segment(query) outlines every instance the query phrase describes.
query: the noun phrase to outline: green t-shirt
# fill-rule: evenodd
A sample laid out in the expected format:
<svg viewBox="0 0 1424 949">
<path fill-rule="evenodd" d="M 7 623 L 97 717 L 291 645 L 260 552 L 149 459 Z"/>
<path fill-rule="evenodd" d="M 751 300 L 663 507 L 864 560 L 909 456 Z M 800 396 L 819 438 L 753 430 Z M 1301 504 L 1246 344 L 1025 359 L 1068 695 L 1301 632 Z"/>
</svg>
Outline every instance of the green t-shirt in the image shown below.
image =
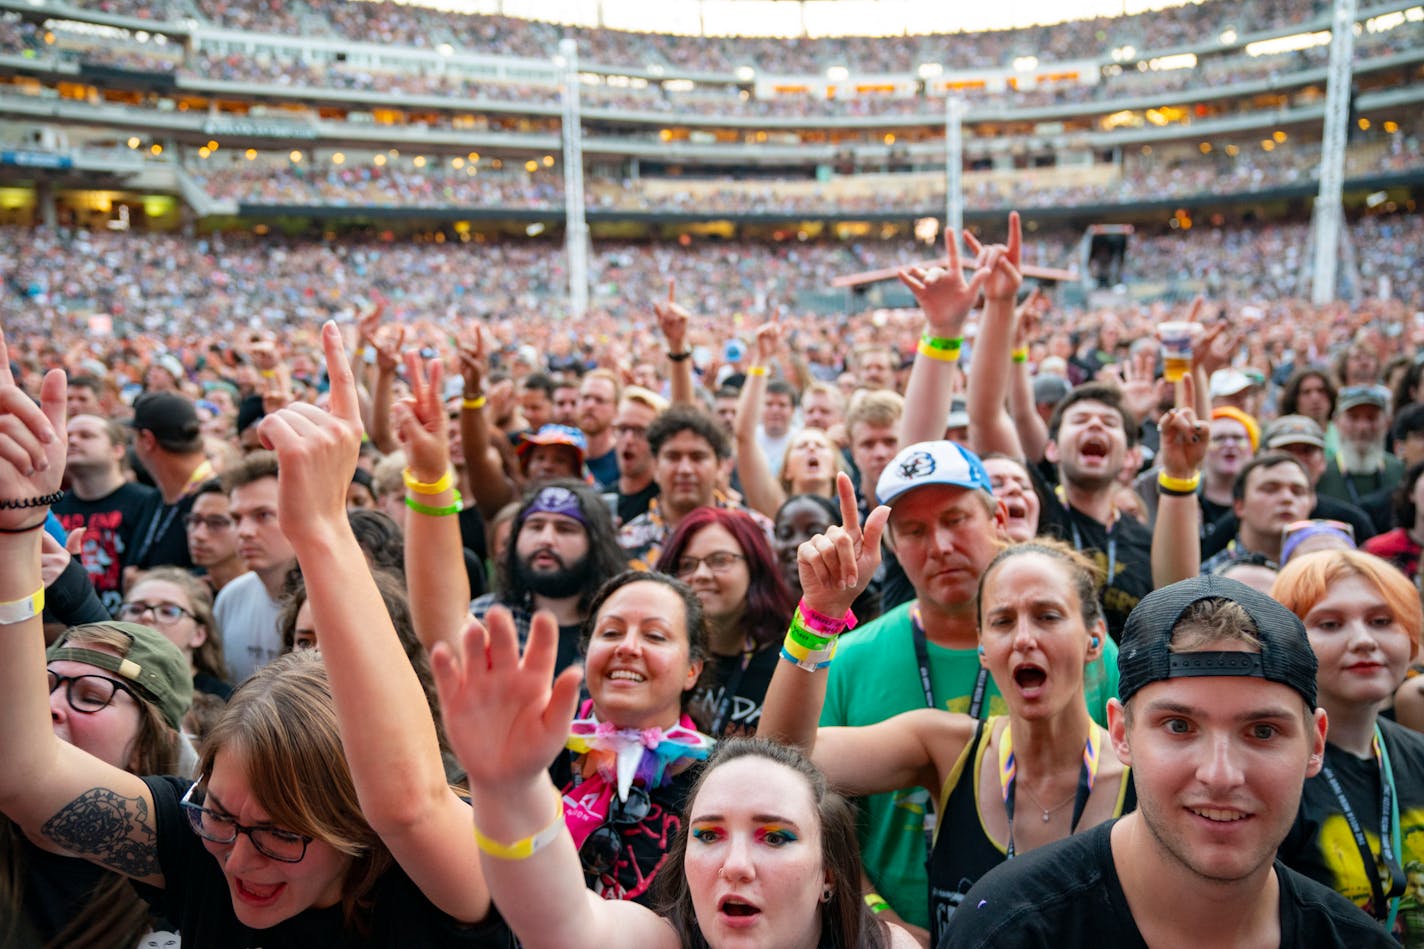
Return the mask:
<svg viewBox="0 0 1424 949">
<path fill-rule="evenodd" d="M 911 602 L 900 606 L 842 640 L 830 671 L 820 726 L 862 726 L 877 723 L 901 713 L 926 706 L 913 644 Z M 928 794 L 922 787 L 860 798 L 859 835 L 864 868 L 879 892 L 905 921 L 928 928 L 928 884 L 923 823 Z M 948 649 L 927 642 L 931 684 L 938 708 L 967 714 L 980 667 L 976 649 Z M 1105 727 L 1107 700 L 1118 695 L 1117 645 L 1107 638 L 1103 655 L 1086 670 L 1085 691 L 1092 719 Z M 987 682 L 981 717 L 1007 714 L 1007 707 L 991 676 Z"/>
</svg>

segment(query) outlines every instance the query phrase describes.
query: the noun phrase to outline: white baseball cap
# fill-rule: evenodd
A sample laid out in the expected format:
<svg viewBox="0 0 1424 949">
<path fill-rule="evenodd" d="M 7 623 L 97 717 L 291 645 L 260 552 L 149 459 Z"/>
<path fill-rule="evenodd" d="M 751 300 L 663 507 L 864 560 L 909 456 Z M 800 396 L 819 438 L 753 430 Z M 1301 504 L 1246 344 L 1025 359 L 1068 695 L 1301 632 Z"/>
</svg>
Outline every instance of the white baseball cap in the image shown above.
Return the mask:
<svg viewBox="0 0 1424 949">
<path fill-rule="evenodd" d="M 992 493 L 990 478 L 981 460 L 974 453 L 951 441 L 939 440 L 917 443 L 903 448 L 884 469 L 875 489 L 879 503 L 890 504 L 907 492 L 924 486 L 945 485 Z"/>
</svg>

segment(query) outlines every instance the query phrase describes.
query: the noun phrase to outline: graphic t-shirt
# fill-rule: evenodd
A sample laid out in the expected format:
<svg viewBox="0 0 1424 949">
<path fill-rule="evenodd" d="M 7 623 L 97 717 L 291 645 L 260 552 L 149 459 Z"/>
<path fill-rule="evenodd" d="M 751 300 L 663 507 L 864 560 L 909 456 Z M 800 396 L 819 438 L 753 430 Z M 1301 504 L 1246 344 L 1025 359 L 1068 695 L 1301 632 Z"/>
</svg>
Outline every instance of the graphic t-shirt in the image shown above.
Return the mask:
<svg viewBox="0 0 1424 949">
<path fill-rule="evenodd" d="M 87 501 L 81 500 L 70 491 L 52 507 L 66 533 L 85 527 L 80 559 L 105 609 L 113 616 L 123 601 L 122 572 L 139 521 L 158 497 L 155 489 L 134 483 L 126 483 L 104 497 Z"/>
</svg>

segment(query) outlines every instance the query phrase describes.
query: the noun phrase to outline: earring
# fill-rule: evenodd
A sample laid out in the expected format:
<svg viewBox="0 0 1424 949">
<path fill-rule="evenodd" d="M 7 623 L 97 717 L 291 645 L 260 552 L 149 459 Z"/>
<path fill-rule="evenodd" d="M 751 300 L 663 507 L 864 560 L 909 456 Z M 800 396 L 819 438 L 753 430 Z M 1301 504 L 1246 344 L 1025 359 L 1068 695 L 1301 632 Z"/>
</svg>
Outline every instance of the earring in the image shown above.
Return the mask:
<svg viewBox="0 0 1424 949">
<path fill-rule="evenodd" d="M 984 646 L 980 645 L 977 650 L 978 651 L 978 655 L 982 657 L 986 655 L 985 648 Z"/>
<path fill-rule="evenodd" d="M 826 904 L 830 902 L 833 894 L 832 888 L 830 886 L 826 886 L 822 892 L 820 902 Z"/>
<path fill-rule="evenodd" d="M 1096 635 L 1091 635 L 1090 638 L 1090 646 L 1093 648 L 1097 648 L 1100 643 L 1100 638 Z"/>
</svg>

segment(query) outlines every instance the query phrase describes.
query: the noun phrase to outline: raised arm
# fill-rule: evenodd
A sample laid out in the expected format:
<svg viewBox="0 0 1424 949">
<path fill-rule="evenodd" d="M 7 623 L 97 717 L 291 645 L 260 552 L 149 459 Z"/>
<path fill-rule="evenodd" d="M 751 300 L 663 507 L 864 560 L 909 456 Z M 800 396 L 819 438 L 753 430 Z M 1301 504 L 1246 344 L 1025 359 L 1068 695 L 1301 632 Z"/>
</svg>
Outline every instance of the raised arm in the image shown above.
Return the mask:
<svg viewBox="0 0 1424 949">
<path fill-rule="evenodd" d="M 1026 356 L 1028 348 L 1048 306 L 1048 299 L 1036 286 L 1016 312 L 1016 328 L 1010 368 L 1011 376 L 1008 395 L 1009 411 L 1024 457 L 1042 459 L 1048 438 L 1047 427 L 1037 410 L 1032 381 Z"/>
<path fill-rule="evenodd" d="M 1188 373 L 1177 386 L 1177 407 L 1163 415 L 1159 423 L 1160 438 L 1158 487 L 1159 493 L 1157 516 L 1153 529 L 1151 561 L 1154 586 L 1158 588 L 1200 574 L 1201 562 L 1199 538 L 1201 513 L 1195 489 L 1200 477 L 1200 468 L 1208 445 L 1209 425 L 1198 418 L 1192 407 L 1195 401 L 1195 379 Z"/>
<path fill-rule="evenodd" d="M 756 431 L 760 424 L 767 385 L 768 364 L 778 348 L 782 330 L 777 314 L 773 313 L 772 318 L 757 329 L 754 344 L 754 356 L 739 397 L 734 427 L 737 471 L 747 505 L 773 518 L 786 496 L 756 438 Z"/>
<path fill-rule="evenodd" d="M 934 710 L 918 710 L 866 727 L 818 728 L 835 641 L 852 602 L 863 591 L 880 563 L 880 538 L 890 509 L 880 505 L 870 514 L 863 529 L 859 525 L 853 485 L 849 476 L 841 472 L 836 480 L 844 527 L 835 525 L 798 547 L 798 571 L 804 591 L 764 703 L 757 735 L 797 746 L 815 761 L 833 785 L 850 794 L 871 794 L 915 786 L 936 789 L 936 770 L 927 735 L 951 716 Z"/>
<path fill-rule="evenodd" d="M 1019 459 L 1025 459 L 1024 447 L 1007 407 L 1007 396 L 1014 364 L 1011 358 L 1017 335 L 1015 300 L 1022 278 L 1018 268 L 1021 251 L 1020 221 L 1016 213 L 1010 216 L 1009 245 L 981 248 L 971 239 L 971 246 L 979 249 L 979 263 L 991 272 L 984 284 L 986 302 L 970 376 L 970 391 L 967 400 L 972 448 L 981 454 L 1000 452 Z"/>
<path fill-rule="evenodd" d="M 482 326 L 476 324 L 471 327 L 469 339 L 459 341 L 458 353 L 464 384 L 464 393 L 459 423 L 468 479 L 473 496 L 472 500 L 486 521 L 492 520 L 501 508 L 516 497 L 514 484 L 505 472 L 497 449 L 492 451 L 489 413 L 485 411 L 486 395 L 483 387 L 486 359 L 486 335 Z"/>
<path fill-rule="evenodd" d="M 490 908 L 489 894 L 477 867 L 475 848 L 468 834 L 469 808 L 447 786 L 433 719 L 424 692 L 397 636 L 345 512 L 345 489 L 355 468 L 362 433 L 354 379 L 335 323 L 324 325 L 322 338 L 331 385 L 330 413 L 300 402 L 263 419 L 258 433 L 279 459 L 279 522 L 301 565 L 315 626 L 321 630 L 322 657 L 328 672 L 344 748 L 363 814 L 408 876 L 438 908 L 458 920 L 470 923 L 485 918 Z"/>
<path fill-rule="evenodd" d="M 451 744 L 468 773 L 474 801 L 475 836 L 480 840 L 480 862 L 500 911 L 526 949 L 565 949 L 570 946 L 637 946 L 652 949 L 677 949 L 679 943 L 671 927 L 650 910 L 631 901 L 605 901 L 586 887 L 580 860 L 564 821 L 561 795 L 547 773 L 548 764 L 562 753 L 577 702 L 581 668 L 572 667 L 553 677 L 558 634 L 552 614 L 535 613 L 522 661 L 511 616 L 500 607 L 488 616 L 488 629 L 474 620 L 454 645 L 442 643 L 433 652 L 433 668 Z"/>
<path fill-rule="evenodd" d="M 433 358 L 426 367 L 414 352 L 405 355 L 413 393 L 393 408 L 396 431 L 408 462 L 407 513 L 405 524 L 405 567 L 413 626 L 420 641 L 428 650 L 441 641 L 453 642 L 468 622 L 470 590 L 463 559 L 463 549 L 458 520 L 457 487 L 446 474 L 452 474 L 445 414 L 440 397 L 441 363 Z"/>
<path fill-rule="evenodd" d="M 372 335 L 370 345 L 374 348 L 376 363 L 376 379 L 372 395 L 373 404 L 371 412 L 372 426 L 369 438 L 383 454 L 393 452 L 396 448 L 396 441 L 392 431 L 390 415 L 394 393 L 394 385 L 405 335 L 405 327 L 401 325 L 383 334 Z"/>
<path fill-rule="evenodd" d="M 943 438 L 951 399 L 965 322 L 989 273 L 987 269 L 978 268 L 966 282 L 958 248 L 959 235 L 946 231 L 946 266 L 929 268 L 911 267 L 898 271 L 899 280 L 912 291 L 924 314 L 926 322 L 924 339 L 918 348 L 906 387 L 904 416 L 901 424 L 900 445 Z M 965 240 L 972 241 L 972 236 L 965 232 Z"/>
<path fill-rule="evenodd" d="M 0 810 L 36 840 L 46 841 L 70 853 L 149 884 L 164 886 L 157 858 L 157 835 L 152 796 L 141 780 L 62 741 L 54 732 L 47 689 L 45 646 L 41 615 L 41 535 L 51 499 L 57 498 L 66 460 L 66 380 L 62 370 L 51 370 L 43 379 L 39 406 L 13 382 L 8 351 L 0 335 L 0 499 L 7 503 L 0 510 L 0 722 Z"/>
<path fill-rule="evenodd" d="M 654 312 L 667 345 L 667 353 L 670 363 L 670 394 L 672 404 L 695 404 L 691 346 L 688 337 L 688 327 L 690 316 L 687 310 L 675 302 L 675 280 L 669 279 L 667 301 L 653 303 Z"/>
</svg>

